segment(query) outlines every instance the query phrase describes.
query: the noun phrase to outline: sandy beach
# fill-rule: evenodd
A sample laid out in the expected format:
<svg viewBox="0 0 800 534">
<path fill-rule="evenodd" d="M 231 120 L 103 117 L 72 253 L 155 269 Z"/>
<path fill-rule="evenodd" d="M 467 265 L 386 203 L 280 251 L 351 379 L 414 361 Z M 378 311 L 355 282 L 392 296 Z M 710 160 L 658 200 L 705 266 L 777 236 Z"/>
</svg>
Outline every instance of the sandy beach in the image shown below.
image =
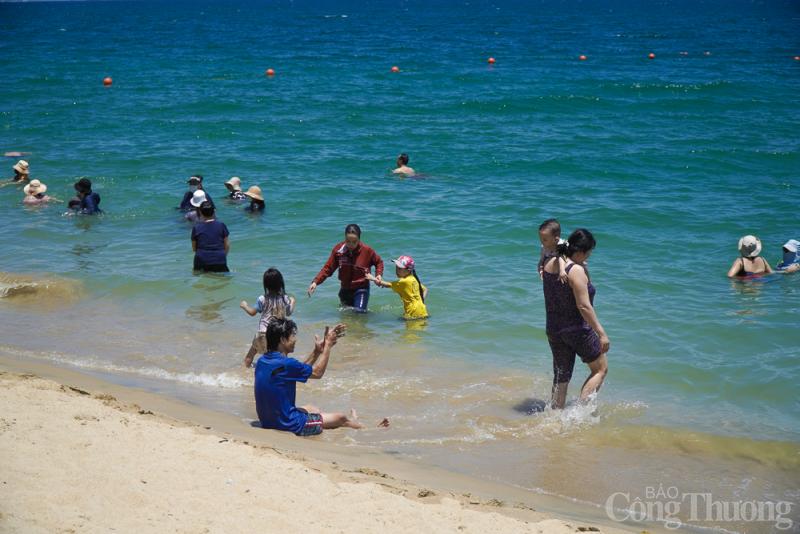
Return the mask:
<svg viewBox="0 0 800 534">
<path fill-rule="evenodd" d="M 229 420 L 226 414 L 205 411 L 177 401 L 60 368 L 0 357 L 0 454 L 3 460 L 0 500 L 0 527 L 7 532 L 294 532 L 302 529 L 320 532 L 508 532 L 558 534 L 586 531 L 625 532 L 591 517 L 592 511 L 576 505 L 555 514 L 541 512 L 541 505 L 552 508 L 565 505 L 495 483 L 472 478 L 432 466 L 415 465 L 412 459 L 387 458 L 384 453 L 339 447 L 256 428 Z"/>
</svg>

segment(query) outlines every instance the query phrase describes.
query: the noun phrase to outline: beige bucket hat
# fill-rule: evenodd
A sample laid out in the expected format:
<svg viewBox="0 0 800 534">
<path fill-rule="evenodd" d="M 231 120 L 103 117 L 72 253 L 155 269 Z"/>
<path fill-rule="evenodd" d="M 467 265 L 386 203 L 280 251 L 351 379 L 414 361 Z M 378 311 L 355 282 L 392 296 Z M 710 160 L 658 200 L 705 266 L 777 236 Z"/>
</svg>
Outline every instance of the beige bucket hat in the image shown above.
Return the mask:
<svg viewBox="0 0 800 534">
<path fill-rule="evenodd" d="M 29 184 L 24 187 L 23 190 L 26 195 L 36 195 L 41 193 L 45 193 L 47 189 L 47 186 L 43 184 L 38 180 L 32 180 Z"/>
<path fill-rule="evenodd" d="M 757 237 L 750 235 L 740 238 L 738 245 L 738 249 L 742 257 L 754 257 L 759 255 L 762 249 L 761 241 Z"/>
<path fill-rule="evenodd" d="M 21 174 L 25 174 L 25 175 L 29 174 L 29 166 L 28 162 L 23 160 L 19 160 L 17 164 L 13 166 L 14 170 Z"/>
<path fill-rule="evenodd" d="M 262 196 L 261 195 L 261 190 L 260 188 L 256 186 L 251 186 L 248 191 L 244 193 L 246 195 L 245 196 L 253 198 L 259 200 L 263 201 L 264 200 Z"/>
<path fill-rule="evenodd" d="M 241 182 L 240 178 L 236 177 L 232 177 L 229 181 L 224 184 L 228 189 L 234 192 L 238 191 L 240 192 L 242 191 L 241 186 Z"/>
</svg>

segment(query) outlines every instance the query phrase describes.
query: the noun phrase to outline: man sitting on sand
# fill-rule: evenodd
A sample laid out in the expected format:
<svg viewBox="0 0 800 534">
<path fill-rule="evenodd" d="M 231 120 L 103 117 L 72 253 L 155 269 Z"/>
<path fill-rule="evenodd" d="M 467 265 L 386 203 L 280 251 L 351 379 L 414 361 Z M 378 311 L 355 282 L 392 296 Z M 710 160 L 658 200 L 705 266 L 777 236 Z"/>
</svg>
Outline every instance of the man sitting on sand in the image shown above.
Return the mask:
<svg viewBox="0 0 800 534">
<path fill-rule="evenodd" d="M 415 174 L 415 171 L 411 168 L 407 166 L 409 159 L 408 154 L 402 154 L 398 157 L 397 164 L 397 168 L 393 170 L 393 173 L 398 174 L 404 174 L 407 176 L 411 176 Z"/>
<path fill-rule="evenodd" d="M 314 436 L 322 433 L 323 429 L 332 429 L 342 427 L 358 429 L 365 427 L 356 421 L 357 414 L 351 409 L 352 421 L 343 413 L 323 413 L 311 404 L 296 407 L 296 383 L 322 378 L 327 366 L 331 349 L 340 337 L 345 336 L 345 325 L 339 324 L 332 329 L 326 327 L 322 341 L 316 336 L 315 348 L 303 363 L 289 356 L 295 350 L 297 326 L 293 321 L 285 319 L 275 319 L 269 323 L 266 334 L 267 352 L 257 360 L 255 368 L 255 396 L 257 413 L 262 427 L 290 432 L 300 436 Z M 391 423 L 385 417 L 376 427 L 388 427 Z"/>
</svg>

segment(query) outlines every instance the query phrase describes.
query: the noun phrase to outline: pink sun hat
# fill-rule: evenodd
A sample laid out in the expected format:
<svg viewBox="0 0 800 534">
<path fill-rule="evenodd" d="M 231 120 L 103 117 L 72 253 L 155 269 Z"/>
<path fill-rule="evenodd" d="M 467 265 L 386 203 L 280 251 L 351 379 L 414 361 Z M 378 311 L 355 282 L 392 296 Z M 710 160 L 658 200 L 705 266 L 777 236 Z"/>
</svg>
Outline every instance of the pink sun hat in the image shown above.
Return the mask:
<svg viewBox="0 0 800 534">
<path fill-rule="evenodd" d="M 396 260 L 390 260 L 394 263 L 401 268 L 413 270 L 415 263 L 413 259 L 410 256 L 404 255 Z"/>
</svg>

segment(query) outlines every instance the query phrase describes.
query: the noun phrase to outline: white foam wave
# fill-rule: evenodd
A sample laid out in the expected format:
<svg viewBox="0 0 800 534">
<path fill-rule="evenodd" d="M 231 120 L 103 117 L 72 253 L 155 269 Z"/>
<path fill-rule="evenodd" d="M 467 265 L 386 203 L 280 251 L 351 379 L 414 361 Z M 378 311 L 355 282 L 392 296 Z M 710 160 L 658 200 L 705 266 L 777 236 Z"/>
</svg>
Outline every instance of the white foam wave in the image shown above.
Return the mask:
<svg viewBox="0 0 800 534">
<path fill-rule="evenodd" d="M 7 347 L 0 347 L 0 351 L 10 355 L 27 359 L 43 360 L 84 370 L 91 370 L 138 375 L 162 380 L 207 387 L 216 387 L 228 389 L 234 389 L 253 386 L 253 376 L 242 372 L 223 372 L 215 374 L 211 373 L 175 373 L 156 367 L 139 367 L 120 365 L 98 359 L 55 353 L 42 353 L 15 349 Z"/>
</svg>

